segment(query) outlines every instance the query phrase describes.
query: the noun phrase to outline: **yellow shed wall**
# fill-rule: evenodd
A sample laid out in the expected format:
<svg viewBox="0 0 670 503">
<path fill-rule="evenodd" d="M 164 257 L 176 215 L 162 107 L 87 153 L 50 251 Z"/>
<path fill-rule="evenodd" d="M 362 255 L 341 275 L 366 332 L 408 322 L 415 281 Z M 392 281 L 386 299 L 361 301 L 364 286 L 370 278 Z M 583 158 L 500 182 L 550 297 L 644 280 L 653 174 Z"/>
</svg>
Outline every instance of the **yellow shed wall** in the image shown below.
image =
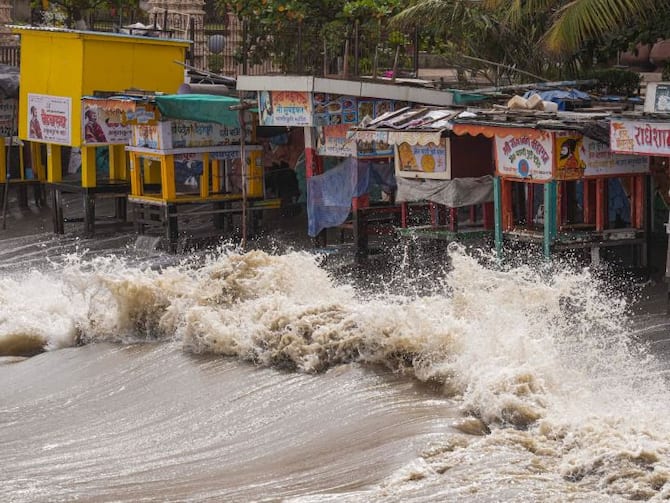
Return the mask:
<svg viewBox="0 0 670 503">
<path fill-rule="evenodd" d="M 131 88 L 169 93 L 175 93 L 184 80 L 184 68 L 173 61 L 184 62 L 186 46 L 169 45 L 126 39 L 106 39 L 92 38 L 85 40 L 84 55 L 83 90 L 84 94 L 91 94 L 95 91 L 122 91 Z"/>
<path fill-rule="evenodd" d="M 22 33 L 21 42 L 20 86 L 19 101 L 19 137 L 26 140 L 28 136 L 27 126 L 28 122 L 27 102 L 29 93 L 72 97 L 73 114 L 75 105 L 81 95 L 82 49 L 82 41 L 77 35 L 67 33 L 32 32 Z M 72 134 L 73 140 L 80 136 Z M 76 127 L 80 127 L 79 121 Z"/>
<path fill-rule="evenodd" d="M 81 98 L 97 91 L 121 92 L 128 89 L 137 89 L 175 93 L 184 80 L 184 68 L 173 61 L 184 61 L 188 42 L 113 35 L 88 32 L 59 32 L 15 29 L 21 36 L 21 52 L 19 116 L 19 138 L 28 139 L 28 93 L 71 97 L 71 146 L 81 146 Z"/>
</svg>

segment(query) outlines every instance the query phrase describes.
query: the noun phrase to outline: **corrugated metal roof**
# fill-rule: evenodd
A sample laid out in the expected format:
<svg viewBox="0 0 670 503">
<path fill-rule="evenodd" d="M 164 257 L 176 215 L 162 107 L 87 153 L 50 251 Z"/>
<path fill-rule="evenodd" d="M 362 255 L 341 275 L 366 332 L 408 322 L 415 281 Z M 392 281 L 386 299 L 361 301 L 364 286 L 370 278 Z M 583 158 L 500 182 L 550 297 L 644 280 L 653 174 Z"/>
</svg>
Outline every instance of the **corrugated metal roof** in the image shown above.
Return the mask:
<svg viewBox="0 0 670 503">
<path fill-rule="evenodd" d="M 516 110 L 505 107 L 497 107 L 489 109 L 470 109 L 466 111 L 432 107 L 411 108 L 407 107 L 396 111 L 387 113 L 356 128 L 359 131 L 443 132 L 453 129 L 453 124 L 475 124 L 483 126 L 511 128 L 510 127 L 556 130 L 576 131 L 609 145 L 609 118 L 613 115 L 608 112 L 589 113 L 581 112 L 550 112 L 530 110 Z"/>
</svg>

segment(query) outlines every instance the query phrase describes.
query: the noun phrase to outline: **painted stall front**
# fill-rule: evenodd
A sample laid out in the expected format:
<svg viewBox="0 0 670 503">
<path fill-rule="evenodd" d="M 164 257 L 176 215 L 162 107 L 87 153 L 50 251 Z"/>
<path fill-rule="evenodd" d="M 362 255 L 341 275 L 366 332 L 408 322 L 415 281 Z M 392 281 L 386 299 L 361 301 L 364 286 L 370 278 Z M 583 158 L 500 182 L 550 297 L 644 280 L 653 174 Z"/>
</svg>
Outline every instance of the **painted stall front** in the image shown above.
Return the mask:
<svg viewBox="0 0 670 503">
<path fill-rule="evenodd" d="M 158 96 L 153 98 L 161 119 L 153 123 L 133 125 L 130 144 L 126 149 L 130 156 L 131 193 L 128 199 L 132 209 L 137 231 L 141 234 L 164 230 L 170 250 L 176 249 L 179 238 L 194 235 L 193 225 L 178 223 L 196 216 L 214 217 L 212 223 L 216 233 L 222 232 L 227 224 L 233 230 L 232 216 L 246 217 L 247 211 L 261 210 L 278 204 L 277 200 L 265 198 L 262 156 L 262 146 L 253 143 L 253 114 L 236 98 L 217 95 L 185 94 Z"/>
<path fill-rule="evenodd" d="M 667 213 L 670 206 L 670 82 L 660 82 L 648 84 L 645 99 L 644 112 L 631 112 L 614 116 L 610 122 L 610 140 L 612 151 L 622 155 L 635 156 L 639 159 L 649 159 L 653 179 L 653 185 L 659 197 L 659 201 L 665 208 L 665 218 L 670 218 Z M 670 246 L 667 252 L 665 277 L 667 281 L 670 276 Z M 670 245 L 670 220 L 666 225 L 666 231 Z M 651 210 L 652 217 L 657 213 Z M 651 203 L 656 203 L 655 198 Z"/>
<path fill-rule="evenodd" d="M 17 191 L 17 201 L 20 206 L 27 206 L 28 202 L 27 194 L 29 185 L 33 188 L 36 204 L 41 205 L 43 197 L 41 184 L 44 179 L 44 173 L 39 162 L 34 170 L 29 143 L 18 140 L 18 133 L 19 111 L 18 107 L 19 89 L 19 72 L 18 68 L 0 65 L 0 167 L 0 205 L 3 209 L 3 225 L 8 202 L 8 193 L 11 188 Z"/>
<path fill-rule="evenodd" d="M 391 145 L 373 141 L 369 142 L 351 141 L 350 134 L 353 128 L 388 113 L 403 109 L 416 103 L 446 106 L 453 103 L 453 94 L 445 91 L 364 81 L 352 81 L 312 77 L 239 76 L 237 90 L 258 92 L 259 126 L 278 126 L 303 129 L 308 221 L 308 235 L 320 238 L 325 245 L 325 231 L 330 228 L 351 229 L 358 250 L 365 253 L 367 249 L 367 234 L 381 231 L 371 224 L 399 219 L 400 206 L 393 203 L 395 196 L 394 152 Z M 379 201 L 375 201 L 374 193 L 378 194 Z"/>
<path fill-rule="evenodd" d="M 129 191 L 129 182 L 120 157 L 124 156 L 122 139 L 114 135 L 117 130 L 113 124 L 101 122 L 104 109 L 83 98 L 123 94 L 128 90 L 147 90 L 153 92 L 176 92 L 183 80 L 184 70 L 175 61 L 184 61 L 188 41 L 40 27 L 12 26 L 12 31 L 21 36 L 21 52 L 19 107 L 19 138 L 46 146 L 46 172 L 47 188 L 51 190 L 55 207 L 54 232 L 64 232 L 64 222 L 70 220 L 63 215 L 62 194 L 78 194 L 82 196 L 85 234 L 90 236 L 95 230 L 95 196 L 124 199 Z M 68 167 L 63 164 L 64 157 L 71 157 L 72 149 L 81 149 L 81 168 L 76 177 L 68 177 Z M 108 150 L 110 170 L 101 169 L 99 151 Z M 116 215 L 120 220 L 125 220 L 125 215 Z"/>
<path fill-rule="evenodd" d="M 355 137 L 359 146 L 379 143 L 392 147 L 394 155 L 394 169 L 397 187 L 396 200 L 401 209 L 401 219 L 398 234 L 415 238 L 443 239 L 447 241 L 486 237 L 493 234 L 493 178 L 494 166 L 492 140 L 482 135 L 454 134 L 451 121 L 463 111 L 445 108 L 409 107 L 394 112 L 389 112 L 356 130 Z"/>
<path fill-rule="evenodd" d="M 485 134 L 494 140 L 496 175 L 494 180 L 495 218 L 495 245 L 500 253 L 509 242 L 525 242 L 541 244 L 545 258 L 560 250 L 590 249 L 593 262 L 599 261 L 602 247 L 629 246 L 635 251 L 634 260 L 643 266 L 646 262 L 647 235 L 645 221 L 645 203 L 649 165 L 647 158 L 616 154 L 608 146 L 609 114 L 554 113 L 485 112 L 481 111 L 471 118 L 455 120 L 454 131 Z"/>
</svg>

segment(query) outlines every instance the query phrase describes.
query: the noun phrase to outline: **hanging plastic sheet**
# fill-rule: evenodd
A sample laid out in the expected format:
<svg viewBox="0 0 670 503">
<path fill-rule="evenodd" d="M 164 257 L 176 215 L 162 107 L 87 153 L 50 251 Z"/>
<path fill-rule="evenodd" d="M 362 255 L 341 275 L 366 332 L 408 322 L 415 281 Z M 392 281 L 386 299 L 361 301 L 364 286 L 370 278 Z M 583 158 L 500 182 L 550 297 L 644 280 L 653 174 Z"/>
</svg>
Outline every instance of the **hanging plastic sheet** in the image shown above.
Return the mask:
<svg viewBox="0 0 670 503">
<path fill-rule="evenodd" d="M 459 178 L 451 180 L 411 179 L 398 177 L 398 190 L 396 196 L 397 202 L 429 201 L 451 207 L 461 207 L 493 201 L 493 177 L 488 175 L 477 178 Z"/>
<path fill-rule="evenodd" d="M 340 225 L 345 222 L 350 212 L 352 198 L 366 193 L 369 185 L 369 163 L 359 163 L 357 159 L 352 157 L 347 159 L 333 168 L 321 175 L 311 177 L 307 179 L 308 234 L 313 237 L 319 234 L 323 229 Z"/>
</svg>

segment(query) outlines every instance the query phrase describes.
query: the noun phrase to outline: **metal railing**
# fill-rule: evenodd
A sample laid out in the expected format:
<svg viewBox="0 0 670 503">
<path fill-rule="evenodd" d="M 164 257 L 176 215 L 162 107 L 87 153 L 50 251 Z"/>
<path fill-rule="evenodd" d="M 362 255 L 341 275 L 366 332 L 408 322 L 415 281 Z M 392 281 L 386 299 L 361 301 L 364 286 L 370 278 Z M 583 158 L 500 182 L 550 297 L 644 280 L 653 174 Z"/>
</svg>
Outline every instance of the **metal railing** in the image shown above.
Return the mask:
<svg viewBox="0 0 670 503">
<path fill-rule="evenodd" d="M 2 64 L 16 67 L 20 66 L 20 45 L 0 45 L 0 64 Z"/>
</svg>

